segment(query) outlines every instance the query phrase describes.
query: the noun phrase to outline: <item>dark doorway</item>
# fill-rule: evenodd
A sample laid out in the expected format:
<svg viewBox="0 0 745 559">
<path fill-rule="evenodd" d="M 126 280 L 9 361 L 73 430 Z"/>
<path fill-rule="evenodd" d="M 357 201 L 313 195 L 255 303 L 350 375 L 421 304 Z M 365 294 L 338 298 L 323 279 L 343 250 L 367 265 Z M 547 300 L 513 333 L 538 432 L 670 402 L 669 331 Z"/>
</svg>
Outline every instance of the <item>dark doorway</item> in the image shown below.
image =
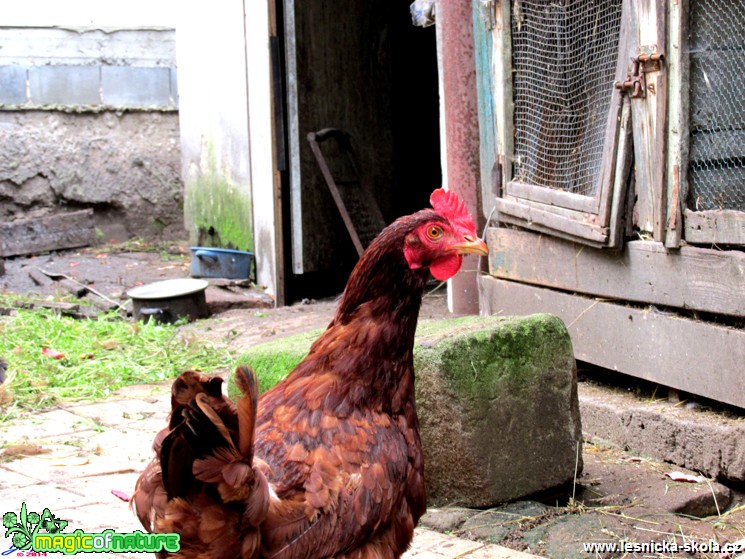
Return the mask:
<svg viewBox="0 0 745 559">
<path fill-rule="evenodd" d="M 278 124 L 283 128 L 287 167 L 281 168 L 282 184 L 283 228 L 287 302 L 333 295 L 341 291 L 358 257 L 306 140 L 307 133 L 330 127 L 338 128 L 350 134 L 358 158 L 361 178 L 369 184 L 387 222 L 427 206 L 430 192 L 441 185 L 437 56 L 435 28 L 419 28 L 412 25 L 409 10 L 410 1 L 374 2 L 362 0 L 277 0 L 278 45 L 282 48 L 276 62 L 282 70 L 284 120 Z"/>
</svg>

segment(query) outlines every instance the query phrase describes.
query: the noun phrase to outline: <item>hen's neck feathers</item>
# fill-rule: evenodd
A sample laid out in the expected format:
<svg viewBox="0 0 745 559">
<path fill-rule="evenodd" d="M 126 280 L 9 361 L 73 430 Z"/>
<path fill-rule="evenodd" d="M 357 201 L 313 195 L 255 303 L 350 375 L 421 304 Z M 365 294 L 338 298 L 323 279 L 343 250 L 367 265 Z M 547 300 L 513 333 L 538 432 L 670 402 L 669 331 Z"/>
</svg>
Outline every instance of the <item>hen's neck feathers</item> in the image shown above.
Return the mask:
<svg viewBox="0 0 745 559">
<path fill-rule="evenodd" d="M 298 374 L 314 374 L 322 371 L 344 380 L 334 391 L 339 393 L 328 395 L 329 399 L 345 407 L 370 406 L 398 414 L 413 398 L 413 348 L 417 322 L 425 283 L 429 275 L 428 268 L 410 269 L 403 252 L 405 237 L 418 226 L 433 220 L 443 220 L 433 210 L 424 210 L 398 220 L 376 238 L 361 258 L 351 275 L 335 316 L 322 336 L 314 343 L 306 360 L 298 369 Z"/>
<path fill-rule="evenodd" d="M 404 242 L 407 235 L 418 227 L 428 222 L 444 219 L 431 210 L 423 210 L 414 214 L 401 218 L 389 226 L 370 244 L 351 274 L 332 323 L 347 323 L 355 319 L 359 314 L 360 308 L 367 306 L 374 307 L 377 315 L 391 317 L 403 314 L 409 315 L 413 313 L 416 322 L 424 286 L 429 275 L 428 269 L 411 270 L 404 256 Z"/>
</svg>

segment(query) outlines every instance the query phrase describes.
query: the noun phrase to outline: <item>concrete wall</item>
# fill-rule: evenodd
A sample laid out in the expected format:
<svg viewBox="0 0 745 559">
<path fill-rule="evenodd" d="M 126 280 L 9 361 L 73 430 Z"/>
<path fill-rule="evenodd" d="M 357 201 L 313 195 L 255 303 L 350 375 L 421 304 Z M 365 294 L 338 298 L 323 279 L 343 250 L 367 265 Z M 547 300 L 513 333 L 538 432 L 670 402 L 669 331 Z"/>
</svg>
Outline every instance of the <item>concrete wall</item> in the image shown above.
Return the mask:
<svg viewBox="0 0 745 559">
<path fill-rule="evenodd" d="M 35 0 L 11 11 L 0 26 L 0 219 L 8 220 L 93 206 L 99 228 L 107 238 L 122 240 L 131 237 L 183 237 L 183 187 L 181 182 L 176 71 L 175 32 L 164 12 L 140 12 L 139 18 L 105 11 L 101 4 L 75 0 L 61 7 L 59 2 Z"/>
</svg>

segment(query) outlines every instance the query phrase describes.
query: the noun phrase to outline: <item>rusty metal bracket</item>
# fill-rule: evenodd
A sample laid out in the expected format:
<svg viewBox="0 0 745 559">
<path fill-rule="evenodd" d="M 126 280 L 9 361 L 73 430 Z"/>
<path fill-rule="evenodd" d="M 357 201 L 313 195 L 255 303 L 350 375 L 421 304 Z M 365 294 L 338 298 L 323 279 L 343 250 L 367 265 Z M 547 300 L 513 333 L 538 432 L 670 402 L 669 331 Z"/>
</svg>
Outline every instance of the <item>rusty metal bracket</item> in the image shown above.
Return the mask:
<svg viewBox="0 0 745 559">
<path fill-rule="evenodd" d="M 659 71 L 664 61 L 664 54 L 656 52 L 656 45 L 649 47 L 641 47 L 639 56 L 632 58 L 626 79 L 623 81 L 615 81 L 615 87 L 620 90 L 622 94 L 627 94 L 632 98 L 645 98 L 647 93 L 646 74 L 650 72 Z M 654 92 L 650 87 L 650 92 Z"/>
</svg>

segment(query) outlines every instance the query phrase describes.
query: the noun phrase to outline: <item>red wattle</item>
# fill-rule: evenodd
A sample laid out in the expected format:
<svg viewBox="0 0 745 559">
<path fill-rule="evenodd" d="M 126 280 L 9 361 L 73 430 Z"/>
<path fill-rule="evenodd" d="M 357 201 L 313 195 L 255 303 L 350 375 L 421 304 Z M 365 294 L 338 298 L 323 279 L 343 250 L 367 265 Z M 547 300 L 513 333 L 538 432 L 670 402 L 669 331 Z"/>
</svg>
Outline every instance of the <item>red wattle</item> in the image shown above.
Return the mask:
<svg viewBox="0 0 745 559">
<path fill-rule="evenodd" d="M 455 275 L 460 269 L 462 262 L 462 255 L 452 254 L 435 260 L 430 266 L 430 271 L 437 280 L 444 281 Z"/>
</svg>

